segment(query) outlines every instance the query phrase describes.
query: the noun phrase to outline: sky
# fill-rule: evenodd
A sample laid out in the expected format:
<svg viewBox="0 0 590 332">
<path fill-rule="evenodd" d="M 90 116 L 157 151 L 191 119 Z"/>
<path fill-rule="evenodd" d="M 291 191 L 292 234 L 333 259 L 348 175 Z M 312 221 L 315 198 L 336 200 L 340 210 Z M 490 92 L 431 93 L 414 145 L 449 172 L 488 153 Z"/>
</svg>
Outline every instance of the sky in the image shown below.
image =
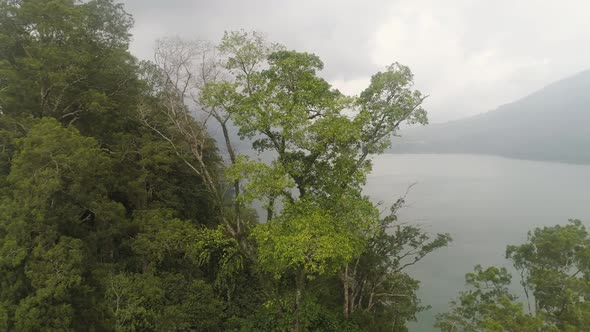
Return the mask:
<svg viewBox="0 0 590 332">
<path fill-rule="evenodd" d="M 429 96 L 425 103 L 431 123 L 444 122 L 488 111 L 518 99 L 553 82 L 590 68 L 590 1 L 580 0 L 551 1 L 547 0 L 364 0 L 209 0 L 121 0 L 135 19 L 131 52 L 140 58 L 151 59 L 155 40 L 162 37 L 175 36 L 191 39 L 218 41 L 225 31 L 243 29 L 248 31 L 253 30 L 264 33 L 270 41 L 281 43 L 288 48 L 317 54 L 324 62 L 323 77 L 343 92 L 357 95 L 367 86 L 371 76 L 393 62 L 399 62 L 410 67 L 414 75 L 415 87 Z"/>
</svg>

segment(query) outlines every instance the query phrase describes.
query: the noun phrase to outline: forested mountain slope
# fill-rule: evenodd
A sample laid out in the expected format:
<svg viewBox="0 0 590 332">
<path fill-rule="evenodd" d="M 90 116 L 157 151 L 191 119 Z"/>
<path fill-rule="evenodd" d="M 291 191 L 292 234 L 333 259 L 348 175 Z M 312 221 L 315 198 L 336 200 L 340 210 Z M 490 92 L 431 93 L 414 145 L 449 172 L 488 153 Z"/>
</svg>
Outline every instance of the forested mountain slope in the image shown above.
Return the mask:
<svg viewBox="0 0 590 332">
<path fill-rule="evenodd" d="M 402 134 L 404 138 L 394 145 L 390 152 L 422 153 L 460 153 L 491 154 L 514 158 L 582 163 L 590 163 L 590 132 L 588 128 L 590 117 L 590 71 L 586 71 L 554 83 L 515 102 L 501 106 L 495 110 L 468 118 L 442 124 L 435 124 L 424 127 L 408 129 Z"/>
</svg>

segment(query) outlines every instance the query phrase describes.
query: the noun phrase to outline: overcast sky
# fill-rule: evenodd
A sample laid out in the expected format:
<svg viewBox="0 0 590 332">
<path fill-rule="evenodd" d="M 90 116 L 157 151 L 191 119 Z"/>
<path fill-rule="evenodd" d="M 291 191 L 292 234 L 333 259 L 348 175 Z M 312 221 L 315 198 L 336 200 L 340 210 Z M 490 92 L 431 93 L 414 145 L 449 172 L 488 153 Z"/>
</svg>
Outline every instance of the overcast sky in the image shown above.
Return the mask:
<svg viewBox="0 0 590 332">
<path fill-rule="evenodd" d="M 500 0 L 376 0 L 372 1 L 324 0 L 210 0 L 124 0 L 127 9 L 135 18 L 134 38 L 131 50 L 139 58 L 151 58 L 154 42 L 157 38 L 176 35 L 187 38 L 219 40 L 225 30 L 255 30 L 265 33 L 269 40 L 281 43 L 292 49 L 314 53 L 320 56 L 326 65 L 322 75 L 343 92 L 355 94 L 366 88 L 371 75 L 394 61 L 410 66 L 415 76 L 416 87 L 429 96 L 426 105 L 432 122 L 442 122 L 487 111 L 524 96 L 554 81 L 590 68 L 590 1 Z"/>
</svg>

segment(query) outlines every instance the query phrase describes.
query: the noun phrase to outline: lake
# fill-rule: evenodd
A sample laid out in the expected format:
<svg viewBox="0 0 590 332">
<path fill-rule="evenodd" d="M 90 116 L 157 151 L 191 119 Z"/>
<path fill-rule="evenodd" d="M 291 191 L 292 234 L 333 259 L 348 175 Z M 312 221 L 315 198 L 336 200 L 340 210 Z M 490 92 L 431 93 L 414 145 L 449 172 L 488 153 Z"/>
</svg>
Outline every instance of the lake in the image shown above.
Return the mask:
<svg viewBox="0 0 590 332">
<path fill-rule="evenodd" d="M 435 313 L 447 310 L 449 301 L 457 296 L 464 287 L 464 274 L 473 270 L 475 264 L 506 266 L 512 266 L 504 257 L 506 245 L 524 243 L 529 230 L 539 226 L 562 224 L 572 217 L 590 222 L 590 165 L 582 165 L 509 159 L 495 156 L 434 154 L 388 154 L 377 157 L 365 191 L 374 201 L 393 202 L 405 192 L 409 184 L 416 183 L 407 197 L 407 206 L 399 212 L 399 221 L 422 225 L 430 233 L 449 232 L 454 240 L 449 247 L 441 249 L 427 257 L 410 270 L 410 274 L 422 282 L 420 296 L 424 304 L 432 305 L 432 309 L 419 315 L 418 322 L 410 325 L 410 331 L 437 331 L 432 327 Z"/>
</svg>

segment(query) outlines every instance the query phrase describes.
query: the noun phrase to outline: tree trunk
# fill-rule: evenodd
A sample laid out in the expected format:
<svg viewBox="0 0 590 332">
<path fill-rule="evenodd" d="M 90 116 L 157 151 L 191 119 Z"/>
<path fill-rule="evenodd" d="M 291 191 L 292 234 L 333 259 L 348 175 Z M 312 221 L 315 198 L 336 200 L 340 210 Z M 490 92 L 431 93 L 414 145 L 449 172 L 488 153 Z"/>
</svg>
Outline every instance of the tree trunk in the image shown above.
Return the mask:
<svg viewBox="0 0 590 332">
<path fill-rule="evenodd" d="M 303 293 L 304 289 L 305 277 L 304 271 L 300 271 L 297 276 L 296 283 L 296 300 L 295 317 L 295 321 L 294 332 L 300 332 L 302 327 L 301 317 L 301 313 L 303 301 Z"/>
<path fill-rule="evenodd" d="M 236 179 L 233 184 L 234 188 L 234 208 L 236 216 L 235 215 L 236 220 L 237 232 L 240 233 L 241 231 L 240 208 L 240 202 L 238 201 L 238 197 L 240 193 L 240 183 L 239 179 Z M 229 155 L 231 165 L 234 165 L 236 161 L 236 156 L 232 146 L 231 141 L 227 127 L 226 122 L 220 121 L 218 118 L 218 120 L 221 125 L 227 150 Z"/>
<path fill-rule="evenodd" d="M 270 196 L 269 198 L 269 202 L 267 208 L 267 222 L 269 222 L 273 219 L 274 215 L 274 210 L 275 198 L 274 196 Z"/>
<path fill-rule="evenodd" d="M 350 314 L 350 310 L 349 289 L 350 289 L 349 284 L 349 269 L 348 262 L 345 266 L 345 268 L 343 278 L 343 289 L 344 293 L 343 312 L 344 317 L 346 320 L 348 319 Z"/>
</svg>

